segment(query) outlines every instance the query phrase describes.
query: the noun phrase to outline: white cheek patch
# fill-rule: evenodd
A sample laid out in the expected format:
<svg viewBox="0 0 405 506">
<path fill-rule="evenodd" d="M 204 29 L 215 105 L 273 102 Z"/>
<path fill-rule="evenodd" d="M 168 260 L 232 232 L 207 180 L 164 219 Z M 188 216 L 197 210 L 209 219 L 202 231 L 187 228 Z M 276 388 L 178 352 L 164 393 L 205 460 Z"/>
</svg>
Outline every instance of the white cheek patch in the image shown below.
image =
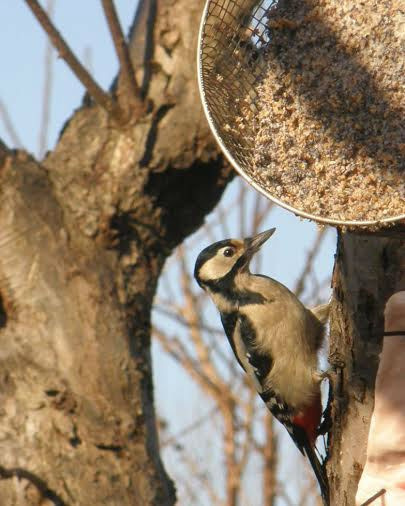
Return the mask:
<svg viewBox="0 0 405 506">
<path fill-rule="evenodd" d="M 203 264 L 199 272 L 199 276 L 201 280 L 205 281 L 219 279 L 226 275 L 231 269 L 234 263 L 229 261 L 229 258 L 223 257 L 221 252 L 214 257 L 209 260 Z"/>
</svg>

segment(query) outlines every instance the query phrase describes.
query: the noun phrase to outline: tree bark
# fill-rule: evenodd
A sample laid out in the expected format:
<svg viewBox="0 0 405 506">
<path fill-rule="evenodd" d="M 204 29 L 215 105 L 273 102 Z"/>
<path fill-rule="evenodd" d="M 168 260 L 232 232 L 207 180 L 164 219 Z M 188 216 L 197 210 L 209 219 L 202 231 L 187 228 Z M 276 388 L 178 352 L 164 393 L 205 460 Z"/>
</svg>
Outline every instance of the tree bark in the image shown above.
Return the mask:
<svg viewBox="0 0 405 506">
<path fill-rule="evenodd" d="M 328 464 L 328 470 L 331 488 L 331 504 L 338 506 L 353 506 L 359 480 L 365 463 L 369 426 L 374 404 L 374 388 L 382 342 L 384 323 L 384 308 L 387 300 L 396 290 L 405 289 L 405 230 L 400 227 L 386 232 L 386 237 L 375 234 L 340 233 L 339 238 L 333 278 L 334 295 L 331 318 L 330 347 L 330 364 L 337 366 L 334 381 L 332 412 L 333 429 L 329 441 L 330 460 Z"/>
<path fill-rule="evenodd" d="M 124 126 L 115 124 L 101 108 L 87 99 L 66 124 L 57 144 L 41 165 L 24 152 L 13 152 L 0 145 L 0 442 L 0 496 L 2 505 L 174 505 L 174 487 L 163 468 L 158 449 L 153 400 L 150 348 L 150 318 L 152 301 L 163 264 L 173 248 L 201 224 L 222 193 L 231 174 L 209 133 L 199 102 L 195 73 L 196 38 L 203 1 L 161 0 L 148 17 L 148 71 L 143 67 L 138 70 L 144 77 L 143 89 L 150 108 L 145 116 Z M 119 79 L 116 94 L 121 93 Z"/>
</svg>

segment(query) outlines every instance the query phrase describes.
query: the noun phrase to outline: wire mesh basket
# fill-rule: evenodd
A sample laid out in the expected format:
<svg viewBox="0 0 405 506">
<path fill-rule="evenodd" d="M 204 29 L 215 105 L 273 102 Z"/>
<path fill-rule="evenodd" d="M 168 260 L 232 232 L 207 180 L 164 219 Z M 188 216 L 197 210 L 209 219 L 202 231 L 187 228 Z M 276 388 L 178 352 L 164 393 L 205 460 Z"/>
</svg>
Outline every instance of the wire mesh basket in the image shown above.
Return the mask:
<svg viewBox="0 0 405 506">
<path fill-rule="evenodd" d="M 367 226 L 400 221 L 405 219 L 405 206 L 399 212 L 374 219 L 342 219 L 333 215 L 333 211 L 328 209 L 328 194 L 324 195 L 327 210 L 321 214 L 314 213 L 287 201 L 281 194 L 277 195 L 264 183 L 262 175 L 254 169 L 252 161 L 258 148 L 256 142 L 259 123 L 256 119 L 264 105 L 258 100 L 257 91 L 266 73 L 273 40 L 272 21 L 280 5 L 288 2 L 276 0 L 207 0 L 203 14 L 199 34 L 198 55 L 198 79 L 203 107 L 212 131 L 223 152 L 236 170 L 248 183 L 269 199 L 300 216 L 320 222 L 336 225 L 359 226 Z M 244 123 L 242 128 L 234 129 L 238 123 Z M 243 122 L 248 110 L 249 122 Z M 285 19 L 283 23 L 292 23 Z"/>
</svg>

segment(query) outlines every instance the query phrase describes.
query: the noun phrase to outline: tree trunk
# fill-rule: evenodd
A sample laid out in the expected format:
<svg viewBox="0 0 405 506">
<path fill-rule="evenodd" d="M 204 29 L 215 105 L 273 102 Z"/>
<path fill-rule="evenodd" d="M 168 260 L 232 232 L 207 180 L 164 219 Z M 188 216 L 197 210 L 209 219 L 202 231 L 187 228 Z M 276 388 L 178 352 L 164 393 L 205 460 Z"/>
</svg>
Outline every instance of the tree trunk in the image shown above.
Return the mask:
<svg viewBox="0 0 405 506">
<path fill-rule="evenodd" d="M 0 498 L 3 505 L 174 505 L 175 491 L 160 462 L 153 404 L 150 347 L 150 312 L 159 274 L 170 251 L 201 224 L 220 197 L 230 175 L 218 152 L 201 111 L 195 77 L 196 36 L 204 0 L 166 0 L 144 3 L 153 7 L 147 16 L 147 48 L 151 58 L 146 70 L 141 68 L 150 111 L 142 118 L 124 126 L 116 125 L 100 107 L 87 100 L 68 121 L 54 150 L 49 154 L 41 165 L 23 152 L 12 152 L 0 145 L 0 338 L 1 342 L 0 405 Z"/>
<path fill-rule="evenodd" d="M 382 342 L 384 323 L 384 309 L 387 299 L 396 291 L 404 288 L 405 230 L 400 228 L 386 231 L 386 237 L 370 234 L 340 233 L 338 240 L 338 246 L 333 278 L 334 297 L 331 318 L 330 353 L 330 363 L 337 366 L 334 382 L 334 397 L 332 405 L 333 430 L 329 441 L 331 456 L 328 466 L 331 489 L 331 504 L 338 506 L 354 506 L 357 487 L 365 463 L 369 426 L 374 404 L 374 388 Z"/>
</svg>

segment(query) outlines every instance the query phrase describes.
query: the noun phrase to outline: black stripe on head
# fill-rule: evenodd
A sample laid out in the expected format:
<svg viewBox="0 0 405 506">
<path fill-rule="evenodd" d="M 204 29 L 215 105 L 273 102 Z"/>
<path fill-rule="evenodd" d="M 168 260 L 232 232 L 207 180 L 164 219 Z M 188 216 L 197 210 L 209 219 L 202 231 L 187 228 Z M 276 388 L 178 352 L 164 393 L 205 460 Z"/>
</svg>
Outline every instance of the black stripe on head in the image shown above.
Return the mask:
<svg viewBox="0 0 405 506">
<path fill-rule="evenodd" d="M 257 292 L 246 290 L 239 290 L 235 283 L 235 277 L 238 272 L 239 268 L 236 261 L 235 265 L 227 275 L 222 278 L 203 283 L 213 292 L 222 294 L 227 299 L 231 301 L 237 300 L 239 307 L 252 304 L 264 304 L 265 302 L 269 302 L 263 295 Z"/>
<path fill-rule="evenodd" d="M 220 278 L 211 280 L 202 280 L 200 277 L 200 271 L 203 265 L 211 259 L 216 256 L 219 250 L 226 247 L 236 247 L 233 239 L 227 239 L 215 243 L 203 250 L 198 256 L 195 265 L 194 272 L 194 276 L 198 284 L 203 288 L 207 287 L 212 293 L 219 293 L 229 300 L 234 301 L 237 299 L 239 306 L 254 304 L 262 304 L 269 301 L 259 293 L 246 290 L 238 290 L 235 284 L 234 278 L 239 271 L 246 265 L 247 259 L 244 253 L 239 257 L 229 272 L 224 276 Z"/>
<path fill-rule="evenodd" d="M 201 268 L 207 261 L 216 256 L 217 252 L 222 248 L 229 246 L 233 246 L 233 243 L 231 239 L 226 239 L 221 241 L 220 241 L 213 244 L 201 251 L 196 260 L 194 271 L 194 276 L 199 285 L 202 286 L 201 279 L 200 281 L 199 273 Z"/>
</svg>

